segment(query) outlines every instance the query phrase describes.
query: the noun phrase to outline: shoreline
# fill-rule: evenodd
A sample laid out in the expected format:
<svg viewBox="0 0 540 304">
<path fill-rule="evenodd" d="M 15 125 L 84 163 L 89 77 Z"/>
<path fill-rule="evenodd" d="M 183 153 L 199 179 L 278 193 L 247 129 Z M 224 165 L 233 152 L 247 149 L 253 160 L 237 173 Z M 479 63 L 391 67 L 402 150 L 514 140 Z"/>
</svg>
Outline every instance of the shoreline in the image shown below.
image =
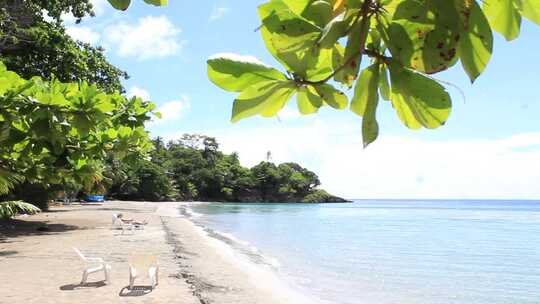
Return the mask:
<svg viewBox="0 0 540 304">
<path fill-rule="evenodd" d="M 13 221 L 0 223 L 0 279 L 6 292 L 0 293 L 0 302 L 19 303 L 93 303 L 97 302 L 110 303 L 123 302 L 127 299 L 129 303 L 258 303 L 292 303 L 315 303 L 313 299 L 295 292 L 272 271 L 241 257 L 239 253 L 225 242 L 212 236 L 181 212 L 180 207 L 189 206 L 190 202 L 165 202 L 159 203 L 110 201 L 100 205 L 77 205 L 54 207 L 49 211 L 37 215 L 18 217 Z M 127 259 L 131 252 L 156 252 L 160 262 L 160 283 L 154 291 L 140 296 L 122 295 L 128 282 Z M 82 262 L 77 258 L 71 247 L 77 247 L 92 256 L 102 257 L 112 265 L 112 284 L 106 285 L 99 282 L 89 286 L 79 286 Z M 150 222 L 143 231 L 138 231 L 133 235 L 120 235 L 118 230 L 110 230 L 112 214 L 120 212 L 135 219 L 146 219 Z M 100 274 L 90 276 L 90 281 L 102 279 Z"/>
<path fill-rule="evenodd" d="M 270 264 L 253 262 L 247 255 L 244 249 L 237 248 L 237 244 L 243 241 L 200 224 L 193 219 L 200 216 L 191 210 L 190 205 L 204 202 L 179 202 L 176 206 L 181 217 L 175 220 L 168 217 L 164 218 L 164 224 L 173 236 L 178 231 L 189 232 L 189 235 L 197 234 L 192 240 L 186 242 L 185 238 L 176 238 L 177 245 L 184 254 L 179 256 L 190 266 L 180 273 L 194 287 L 194 292 L 202 303 L 289 303 L 305 304 L 310 303 L 318 303 L 318 301 L 298 292 L 273 270 L 269 268 Z M 213 263 L 207 262 L 210 257 Z M 197 251 L 201 254 L 193 254 Z"/>
</svg>

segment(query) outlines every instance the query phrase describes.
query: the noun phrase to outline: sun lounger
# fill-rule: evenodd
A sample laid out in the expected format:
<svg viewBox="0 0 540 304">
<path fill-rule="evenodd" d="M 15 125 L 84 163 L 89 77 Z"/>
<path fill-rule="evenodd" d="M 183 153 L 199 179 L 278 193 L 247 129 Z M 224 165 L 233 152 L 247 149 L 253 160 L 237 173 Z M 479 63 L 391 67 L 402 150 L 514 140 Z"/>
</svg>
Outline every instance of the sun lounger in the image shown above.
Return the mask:
<svg viewBox="0 0 540 304">
<path fill-rule="evenodd" d="M 129 259 L 129 266 L 130 276 L 129 289 L 132 290 L 134 285 L 135 279 L 145 275 L 150 279 L 151 283 L 151 288 L 154 289 L 158 284 L 158 275 L 159 269 L 158 260 L 156 256 L 151 254 L 133 254 Z"/>
<path fill-rule="evenodd" d="M 112 225 L 113 229 L 119 227 L 122 229 L 122 233 L 123 235 L 125 231 L 129 231 L 134 234 L 134 230 L 144 230 L 144 226 L 148 223 L 146 220 L 142 221 L 137 221 L 133 219 L 124 219 L 121 214 L 113 214 L 112 217 Z"/>
<path fill-rule="evenodd" d="M 87 257 L 83 254 L 82 254 L 80 250 L 74 247 L 74 250 L 78 255 L 85 263 L 85 268 L 82 275 L 81 285 L 86 284 L 89 273 L 90 274 L 103 271 L 105 276 L 105 282 L 110 284 L 110 275 L 109 275 L 111 268 L 110 264 L 105 263 L 102 258 L 91 257 Z"/>
</svg>

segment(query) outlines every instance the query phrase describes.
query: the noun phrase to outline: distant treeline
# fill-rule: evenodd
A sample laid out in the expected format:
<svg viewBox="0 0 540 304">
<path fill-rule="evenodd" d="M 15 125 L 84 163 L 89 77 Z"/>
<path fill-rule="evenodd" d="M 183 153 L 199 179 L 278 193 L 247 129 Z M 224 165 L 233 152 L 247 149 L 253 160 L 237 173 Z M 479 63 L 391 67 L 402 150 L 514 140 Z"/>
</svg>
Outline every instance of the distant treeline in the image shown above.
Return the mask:
<svg viewBox="0 0 540 304">
<path fill-rule="evenodd" d="M 121 162 L 110 157 L 102 185 L 98 185 L 93 192 L 105 194 L 110 198 L 126 200 L 140 200 L 155 201 L 174 200 L 240 202 L 333 202 L 342 200 L 317 188 L 320 184 L 318 176 L 313 172 L 295 163 L 284 163 L 277 165 L 268 161 L 263 161 L 251 168 L 242 167 L 237 153 L 227 154 L 221 152 L 215 138 L 199 135 L 186 134 L 180 139 L 166 143 L 159 137 L 153 140 L 155 148 L 149 158 L 128 162 Z"/>
</svg>

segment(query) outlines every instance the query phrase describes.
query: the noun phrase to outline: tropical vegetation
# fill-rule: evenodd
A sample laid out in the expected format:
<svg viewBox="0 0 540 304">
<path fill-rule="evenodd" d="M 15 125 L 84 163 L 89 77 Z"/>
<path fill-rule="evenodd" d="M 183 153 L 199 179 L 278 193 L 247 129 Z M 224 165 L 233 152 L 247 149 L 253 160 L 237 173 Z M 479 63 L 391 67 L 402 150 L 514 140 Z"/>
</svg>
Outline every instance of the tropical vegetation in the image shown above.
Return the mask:
<svg viewBox="0 0 540 304">
<path fill-rule="evenodd" d="M 249 202 L 334 202 L 342 200 L 317 188 L 321 183 L 315 173 L 295 163 L 284 163 L 277 165 L 267 160 L 263 161 L 250 169 L 242 166 L 236 153 L 228 154 L 221 152 L 217 141 L 213 138 L 196 134 L 186 134 L 178 140 L 170 141 L 166 145 L 160 137 L 153 140 L 155 148 L 148 159 L 140 159 L 129 163 L 116 161 L 113 157 L 108 163 L 109 167 L 105 173 L 109 196 L 120 199 L 139 200 L 183 200 Z"/>
<path fill-rule="evenodd" d="M 21 201 L 5 201 L 0 203 L 0 219 L 7 219 L 11 218 L 16 215 L 22 213 L 29 214 L 33 214 L 37 213 L 41 211 L 39 208 L 31 204 Z"/>
<path fill-rule="evenodd" d="M 127 98 L 117 93 L 108 94 L 85 81 L 70 83 L 61 82 L 57 79 L 45 80 L 37 76 L 26 80 L 0 63 L 0 185 L 1 194 L 12 194 L 6 198 L 16 197 L 37 204 L 44 209 L 51 189 L 64 187 L 71 184 L 78 184 L 89 190 L 98 185 L 103 178 L 104 162 L 110 154 L 120 159 L 137 158 L 153 148 L 143 124 L 159 113 L 152 112 L 156 105 L 136 97 Z"/>
</svg>

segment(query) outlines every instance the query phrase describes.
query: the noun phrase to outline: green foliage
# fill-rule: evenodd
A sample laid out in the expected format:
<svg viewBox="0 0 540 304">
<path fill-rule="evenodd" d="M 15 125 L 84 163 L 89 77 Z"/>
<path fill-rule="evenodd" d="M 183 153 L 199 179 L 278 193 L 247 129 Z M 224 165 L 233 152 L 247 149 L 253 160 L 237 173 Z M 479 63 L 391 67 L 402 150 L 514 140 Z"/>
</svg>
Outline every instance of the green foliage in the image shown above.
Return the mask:
<svg viewBox="0 0 540 304">
<path fill-rule="evenodd" d="M 279 165 L 269 162 L 262 162 L 250 169 L 242 166 L 236 153 L 228 155 L 219 151 L 219 146 L 215 139 L 207 136 L 186 134 L 179 140 L 164 144 L 160 138 L 153 140 L 155 148 L 150 154 L 152 159 L 127 163 L 119 162 L 112 158 L 108 161 L 109 167 L 105 173 L 112 182 L 109 186 L 109 195 L 118 199 L 145 200 L 191 200 L 245 202 L 299 202 L 306 196 L 317 190 L 320 183 L 316 174 L 294 163 L 284 163 Z"/>
<path fill-rule="evenodd" d="M 335 202 L 345 202 L 347 201 L 336 197 L 321 189 L 317 189 L 311 193 L 304 197 L 304 199 L 300 202 L 305 203 L 316 203 Z"/>
<path fill-rule="evenodd" d="M 134 158 L 151 150 L 152 145 L 144 128 L 144 123 L 150 119 L 155 105 L 135 97 L 128 99 L 116 93 L 108 94 L 96 87 L 85 82 L 73 83 L 64 83 L 57 80 L 45 81 L 38 76 L 27 80 L 8 70 L 0 62 L 0 169 L 4 172 L 2 176 L 23 176 L 26 182 L 38 184 L 45 188 L 70 182 L 76 183 L 90 189 L 103 179 L 103 162 L 110 153 L 121 159 Z"/>
<path fill-rule="evenodd" d="M 120 79 L 128 79 L 127 73 L 115 67 L 106 61 L 103 48 L 96 48 L 84 43 L 74 41 L 66 32 L 62 25 L 52 23 L 40 22 L 30 29 L 25 31 L 26 39 L 0 49 L 0 57 L 9 69 L 15 71 L 23 77 L 28 78 L 39 76 L 46 79 L 55 77 L 61 81 L 68 82 L 83 80 L 96 85 L 100 88 L 110 93 L 117 91 L 124 92 Z"/>
<path fill-rule="evenodd" d="M 493 50 L 492 30 L 502 34 L 508 41 L 518 37 L 522 16 L 540 25 L 540 2 L 532 0 L 484 0 L 482 6 L 475 0 L 293 0 L 271 0 L 259 6 L 258 11 L 261 22 L 260 32 L 267 49 L 287 72 L 281 73 L 275 69 L 232 55 L 225 58 L 212 58 L 208 60 L 208 74 L 211 81 L 223 89 L 239 93 L 233 104 L 232 122 L 255 115 L 270 117 L 276 115 L 295 94 L 300 114 L 312 114 L 325 104 L 339 110 L 348 106 L 347 96 L 336 87 L 355 88 L 350 110 L 364 118 L 362 130 L 365 147 L 376 139 L 379 131 L 375 113 L 380 97 L 391 102 L 402 122 L 409 128 L 437 128 L 447 121 L 451 108 L 450 96 L 438 81 L 427 75 L 441 72 L 460 62 L 472 82 L 486 69 Z"/>
<path fill-rule="evenodd" d="M 167 176 L 165 170 L 161 167 L 148 161 L 141 163 L 135 172 L 139 180 L 139 191 L 138 195 L 145 200 L 152 201 L 160 201 L 170 197 L 173 193 L 173 189 L 171 181 Z"/>
<path fill-rule="evenodd" d="M 21 201 L 5 201 L 0 203 L 0 219 L 7 219 L 11 218 L 16 215 L 21 213 L 32 214 L 40 212 L 41 210 L 35 206 L 31 204 Z"/>
<path fill-rule="evenodd" d="M 37 76 L 48 79 L 55 77 L 61 81 L 68 82 L 83 80 L 95 84 L 100 88 L 108 92 L 123 91 L 121 80 L 128 77 L 126 73 L 107 62 L 103 49 L 93 47 L 88 44 L 73 40 L 66 32 L 64 27 L 60 22 L 62 13 L 70 13 L 79 19 L 86 15 L 93 15 L 92 4 L 87 0 L 68 1 L 64 0 L 49 1 L 33 0 L 26 1 L 14 0 L 0 2 L 0 59 L 11 70 L 26 78 Z M 53 20 L 45 20 L 44 13 L 45 11 Z"/>
</svg>

